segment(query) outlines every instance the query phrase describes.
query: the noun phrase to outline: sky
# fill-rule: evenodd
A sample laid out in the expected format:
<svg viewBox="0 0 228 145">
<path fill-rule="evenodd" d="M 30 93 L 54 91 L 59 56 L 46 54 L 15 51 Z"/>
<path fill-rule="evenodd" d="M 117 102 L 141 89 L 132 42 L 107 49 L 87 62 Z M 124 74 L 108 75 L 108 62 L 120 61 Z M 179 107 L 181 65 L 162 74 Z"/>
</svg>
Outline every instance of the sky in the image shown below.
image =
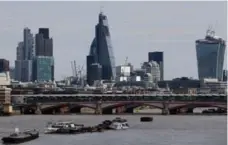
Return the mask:
<svg viewBox="0 0 228 145">
<path fill-rule="evenodd" d="M 98 22 L 98 15 L 101 9 L 108 19 L 109 26 L 114 53 L 116 60 L 116 65 L 124 64 L 126 56 L 129 62 L 139 69 L 141 63 L 148 60 L 148 52 L 153 51 L 164 51 L 164 79 L 171 79 L 183 76 L 198 78 L 196 57 L 195 40 L 205 37 L 206 31 L 211 25 L 218 36 L 220 36 L 227 41 L 227 6 L 226 2 L 190 2 L 185 1 L 167 2 L 162 1 L 160 2 L 151 1 L 145 2 L 109 2 L 105 1 L 99 2 L 81 2 L 77 1 L 73 2 L 43 2 L 0 2 L 0 58 L 4 58 L 10 60 L 10 65 L 14 67 L 14 61 L 16 58 L 16 49 L 18 42 L 23 40 L 23 28 L 29 27 L 34 35 L 40 27 L 46 27 L 50 29 L 50 35 L 53 39 L 55 63 L 55 76 L 57 80 L 62 79 L 67 76 L 72 75 L 71 61 L 76 60 L 77 64 L 83 66 L 86 70 L 86 55 L 88 55 L 91 43 L 95 35 L 95 26 Z M 227 64 L 225 58 L 225 69 Z"/>
</svg>

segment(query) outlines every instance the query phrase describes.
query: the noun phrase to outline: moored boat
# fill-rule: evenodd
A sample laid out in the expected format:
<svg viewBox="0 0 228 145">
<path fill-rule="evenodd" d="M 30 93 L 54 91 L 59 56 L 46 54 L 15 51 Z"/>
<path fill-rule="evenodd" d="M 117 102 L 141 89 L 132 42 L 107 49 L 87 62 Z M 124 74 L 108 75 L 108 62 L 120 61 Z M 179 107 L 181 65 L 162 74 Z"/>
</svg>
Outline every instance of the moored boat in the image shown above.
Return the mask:
<svg viewBox="0 0 228 145">
<path fill-rule="evenodd" d="M 45 133 L 48 134 L 53 133 L 66 134 L 70 134 L 79 132 L 79 129 L 83 127 L 85 125 L 80 124 L 76 124 L 72 122 L 58 122 L 56 123 L 51 123 L 47 125 L 49 126 L 45 129 Z"/>
<path fill-rule="evenodd" d="M 112 122 L 110 126 L 108 126 L 112 129 L 117 130 L 124 130 L 129 128 L 129 125 L 126 119 L 118 118 L 114 118 L 116 119 L 112 120 Z"/>
<path fill-rule="evenodd" d="M 10 136 L 4 137 L 2 139 L 3 143 L 21 143 L 30 141 L 35 139 L 39 137 L 39 132 L 36 130 L 28 130 L 23 132 L 19 132 L 19 130 L 17 127 L 15 130 L 15 133 L 8 135 Z"/>
</svg>

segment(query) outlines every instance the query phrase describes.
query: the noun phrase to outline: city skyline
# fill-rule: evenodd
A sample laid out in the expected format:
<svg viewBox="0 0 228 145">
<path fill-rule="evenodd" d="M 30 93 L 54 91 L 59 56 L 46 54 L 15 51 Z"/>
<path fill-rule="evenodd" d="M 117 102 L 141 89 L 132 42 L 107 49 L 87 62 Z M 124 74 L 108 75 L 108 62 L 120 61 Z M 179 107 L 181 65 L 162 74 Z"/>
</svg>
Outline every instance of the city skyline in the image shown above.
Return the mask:
<svg viewBox="0 0 228 145">
<path fill-rule="evenodd" d="M 159 51 L 164 51 L 164 78 L 167 79 L 184 76 L 198 78 L 195 45 L 195 40 L 204 38 L 209 25 L 213 25 L 217 35 L 226 40 L 226 5 L 222 2 L 103 2 L 104 12 L 109 19 L 110 31 L 112 38 L 113 49 L 116 60 L 116 66 L 123 64 L 126 55 L 134 66 L 139 67 L 140 63 L 147 61 L 148 52 Z M 91 41 L 94 36 L 94 26 L 97 22 L 97 17 L 101 3 L 83 2 L 20 2 L 16 8 L 12 4 L 16 2 L 1 2 L 0 9 L 7 13 L 1 13 L 4 22 L 0 24 L 0 38 L 2 38 L 0 45 L 0 51 L 4 50 L 4 54 L 0 52 L 0 57 L 9 60 L 12 67 L 14 62 L 15 58 L 17 44 L 22 38 L 21 33 L 25 27 L 29 27 L 34 35 L 39 27 L 44 27 L 49 28 L 54 40 L 55 72 L 57 80 L 62 79 L 62 76 L 71 75 L 71 69 L 70 60 L 76 60 L 78 64 L 86 66 L 86 57 L 90 48 Z M 80 7 L 90 9 L 87 13 L 79 14 Z M 68 9 L 63 9 L 64 13 L 55 14 L 60 6 Z M 164 8 L 170 10 L 169 16 L 158 9 Z M 181 12 L 181 8 L 177 10 L 174 8 L 181 4 L 185 11 Z M 43 5 L 42 12 L 35 13 Z M 34 14 L 30 13 L 24 16 L 29 10 L 33 10 Z M 181 21 L 173 21 L 173 17 Z M 225 56 L 225 69 L 227 64 Z M 200 11 L 203 6 L 205 11 Z M 24 11 L 23 7 L 29 8 Z M 138 9 L 143 7 L 144 11 Z M 118 8 L 118 12 L 113 11 Z M 14 25 L 16 21 L 19 25 Z M 63 58 L 61 55 L 68 56 Z M 126 4 L 129 8 L 126 10 Z M 70 14 L 74 12 L 75 16 Z M 194 12 L 190 10 L 194 8 Z M 213 8 L 213 12 L 209 11 Z M 207 18 L 208 15 L 212 17 Z M 49 13 L 45 13 L 49 10 Z"/>
</svg>

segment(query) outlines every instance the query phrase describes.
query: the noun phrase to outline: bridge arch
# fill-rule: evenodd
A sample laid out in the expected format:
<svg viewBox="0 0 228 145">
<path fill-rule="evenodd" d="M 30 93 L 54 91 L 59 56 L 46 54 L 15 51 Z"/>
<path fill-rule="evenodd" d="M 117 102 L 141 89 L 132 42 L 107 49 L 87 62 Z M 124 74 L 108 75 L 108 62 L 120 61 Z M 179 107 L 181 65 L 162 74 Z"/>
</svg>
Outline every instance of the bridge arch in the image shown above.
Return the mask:
<svg viewBox="0 0 228 145">
<path fill-rule="evenodd" d="M 168 108 L 171 110 L 179 109 L 184 108 L 190 108 L 205 107 L 215 107 L 225 109 L 227 109 L 227 106 L 225 105 L 220 105 L 212 104 L 198 103 L 190 103 L 192 104 L 187 104 L 179 105 L 174 107 Z"/>
<path fill-rule="evenodd" d="M 127 102 L 123 103 L 119 103 L 110 105 L 102 108 L 103 112 L 103 114 L 111 114 L 112 110 L 120 107 L 123 107 L 122 113 L 126 112 L 129 113 L 133 113 L 133 110 L 138 107 L 141 106 L 149 106 L 160 109 L 163 109 L 162 103 L 158 104 L 151 103 L 139 102 Z"/>
</svg>

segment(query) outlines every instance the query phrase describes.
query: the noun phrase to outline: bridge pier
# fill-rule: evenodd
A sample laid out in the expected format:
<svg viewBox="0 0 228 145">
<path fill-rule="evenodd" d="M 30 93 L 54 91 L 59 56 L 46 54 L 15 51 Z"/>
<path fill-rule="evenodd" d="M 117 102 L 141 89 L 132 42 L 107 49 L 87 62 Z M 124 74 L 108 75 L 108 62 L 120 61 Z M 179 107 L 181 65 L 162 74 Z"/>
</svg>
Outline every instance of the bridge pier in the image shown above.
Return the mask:
<svg viewBox="0 0 228 145">
<path fill-rule="evenodd" d="M 195 109 L 191 108 L 187 108 L 186 113 L 193 113 L 193 110 Z"/>
<path fill-rule="evenodd" d="M 24 112 L 25 108 L 21 106 L 20 109 L 20 114 L 24 114 Z"/>
<path fill-rule="evenodd" d="M 95 114 L 100 115 L 102 114 L 102 102 L 100 101 L 99 100 L 96 104 Z"/>
<path fill-rule="evenodd" d="M 170 114 L 169 107 L 168 108 L 169 104 L 167 102 L 163 102 L 163 104 L 162 115 L 169 115 Z"/>
<path fill-rule="evenodd" d="M 36 105 L 36 109 L 35 114 L 39 115 L 42 114 L 41 108 L 41 104 L 37 103 Z"/>
</svg>

